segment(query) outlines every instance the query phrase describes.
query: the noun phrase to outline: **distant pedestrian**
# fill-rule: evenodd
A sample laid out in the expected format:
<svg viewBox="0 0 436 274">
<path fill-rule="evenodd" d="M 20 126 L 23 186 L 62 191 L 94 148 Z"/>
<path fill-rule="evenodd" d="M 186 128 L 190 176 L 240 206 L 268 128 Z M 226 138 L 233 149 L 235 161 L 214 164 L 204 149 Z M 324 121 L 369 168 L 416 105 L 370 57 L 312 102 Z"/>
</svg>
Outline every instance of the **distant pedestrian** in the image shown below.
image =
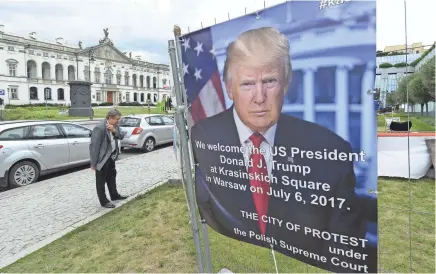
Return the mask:
<svg viewBox="0 0 436 274">
<path fill-rule="evenodd" d="M 118 193 L 116 183 L 116 177 L 117 173 L 115 163 L 115 159 L 117 158 L 119 151 L 118 144 L 118 140 L 122 140 L 124 136 L 120 131 L 118 124 L 122 114 L 116 109 L 111 109 L 107 114 L 106 119 L 94 127 L 91 138 L 90 149 L 91 169 L 96 171 L 96 186 L 98 198 L 102 206 L 108 208 L 113 208 L 116 206 L 107 199 L 105 189 L 105 184 L 107 183 L 110 196 L 112 201 L 126 199 L 128 196 L 123 196 Z"/>
</svg>

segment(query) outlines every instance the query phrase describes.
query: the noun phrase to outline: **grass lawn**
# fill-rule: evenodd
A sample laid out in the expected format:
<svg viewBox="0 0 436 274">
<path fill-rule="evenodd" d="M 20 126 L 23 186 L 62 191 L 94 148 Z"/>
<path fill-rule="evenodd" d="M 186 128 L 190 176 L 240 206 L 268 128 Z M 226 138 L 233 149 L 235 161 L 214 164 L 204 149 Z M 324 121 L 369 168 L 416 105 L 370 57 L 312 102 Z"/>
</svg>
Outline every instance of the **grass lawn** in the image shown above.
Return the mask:
<svg viewBox="0 0 436 274">
<path fill-rule="evenodd" d="M 410 120 L 412 123 L 411 131 L 414 132 L 435 131 L 435 117 L 433 116 L 422 116 L 410 115 Z M 385 118 L 393 117 L 391 113 L 386 113 L 388 114 L 381 115 L 377 115 L 377 129 L 380 133 L 385 131 Z M 407 113 L 394 113 L 394 117 L 400 117 L 401 121 L 404 122 L 408 121 Z"/>
<path fill-rule="evenodd" d="M 148 193 L 96 220 L 82 227 L 0 271 L 12 273 L 33 272 L 177 272 L 191 273 L 196 272 L 195 255 L 185 199 L 182 187 L 164 185 Z M 379 187 L 380 263 L 381 272 L 409 272 L 408 203 L 409 187 L 407 180 L 379 179 Z M 412 248 L 413 272 L 435 272 L 434 231 L 435 227 L 434 202 L 435 180 L 425 179 L 410 184 L 412 204 Z M 229 239 L 209 230 L 214 273 L 223 268 L 227 268 L 234 272 L 275 272 L 272 256 L 269 250 Z M 322 272 L 318 269 L 307 266 L 297 261 L 276 253 L 279 272 Z"/>
<path fill-rule="evenodd" d="M 20 108 L 8 109 L 6 111 L 7 116 L 6 119 L 9 120 L 60 120 L 81 119 L 85 119 L 88 117 L 71 117 L 66 114 L 58 114 L 62 110 L 57 107 L 48 107 L 46 110 L 45 107 L 18 107 Z M 150 110 L 148 107 L 134 106 L 120 106 L 122 107 L 117 107 L 123 115 L 138 114 L 147 114 L 150 112 L 151 114 L 162 113 L 158 108 L 154 107 L 150 107 Z M 109 110 L 111 108 L 94 108 L 94 118 L 104 118 Z"/>
</svg>

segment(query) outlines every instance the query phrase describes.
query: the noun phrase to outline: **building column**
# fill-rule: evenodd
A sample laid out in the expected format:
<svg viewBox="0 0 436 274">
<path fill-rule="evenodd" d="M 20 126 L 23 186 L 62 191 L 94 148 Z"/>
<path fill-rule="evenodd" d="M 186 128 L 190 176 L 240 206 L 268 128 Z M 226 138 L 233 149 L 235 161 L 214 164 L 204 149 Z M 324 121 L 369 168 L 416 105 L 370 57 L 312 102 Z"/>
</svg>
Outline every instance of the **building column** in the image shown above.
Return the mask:
<svg viewBox="0 0 436 274">
<path fill-rule="evenodd" d="M 315 121 L 315 107 L 314 109 L 315 103 L 315 70 L 311 68 L 304 70 L 303 82 L 304 94 L 304 119 L 308 121 L 313 122 Z"/>
<path fill-rule="evenodd" d="M 342 65 L 337 67 L 336 72 L 335 78 L 336 84 L 336 112 L 335 116 L 336 122 L 336 133 L 344 139 L 348 141 L 349 139 L 349 121 L 348 123 L 349 117 L 349 97 L 348 99 L 349 87 L 348 89 L 349 84 L 348 73 L 352 66 L 344 66 Z"/>
</svg>

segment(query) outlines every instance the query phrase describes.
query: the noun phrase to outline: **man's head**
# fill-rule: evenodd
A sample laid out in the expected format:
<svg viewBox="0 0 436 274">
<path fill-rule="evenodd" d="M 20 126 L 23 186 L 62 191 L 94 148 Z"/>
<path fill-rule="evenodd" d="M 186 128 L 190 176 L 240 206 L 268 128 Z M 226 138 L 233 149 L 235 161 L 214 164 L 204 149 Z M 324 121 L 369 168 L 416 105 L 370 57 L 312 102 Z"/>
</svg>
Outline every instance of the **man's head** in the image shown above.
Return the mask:
<svg viewBox="0 0 436 274">
<path fill-rule="evenodd" d="M 120 111 L 114 108 L 114 109 L 109 110 L 106 117 L 107 121 L 110 125 L 116 126 L 119 122 L 121 117 L 121 115 Z"/>
<path fill-rule="evenodd" d="M 292 67 L 291 69 L 289 41 L 286 37 L 273 28 L 265 27 L 244 32 L 234 41 L 228 46 L 226 59 L 224 69 L 224 80 L 229 98 L 233 100 L 235 109 L 243 123 L 255 132 L 264 132 L 277 122 L 281 112 L 284 98 L 290 82 Z"/>
</svg>

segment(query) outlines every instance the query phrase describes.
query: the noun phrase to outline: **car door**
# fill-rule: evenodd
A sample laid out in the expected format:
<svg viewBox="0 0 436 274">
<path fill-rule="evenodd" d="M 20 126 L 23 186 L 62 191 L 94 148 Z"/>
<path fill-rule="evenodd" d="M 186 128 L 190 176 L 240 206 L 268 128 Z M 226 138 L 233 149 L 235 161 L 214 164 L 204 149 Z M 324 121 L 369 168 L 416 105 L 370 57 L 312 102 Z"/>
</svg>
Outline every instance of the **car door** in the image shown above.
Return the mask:
<svg viewBox="0 0 436 274">
<path fill-rule="evenodd" d="M 164 122 L 166 130 L 165 134 L 166 142 L 171 142 L 173 141 L 174 125 L 174 120 L 167 116 L 162 116 L 162 121 Z"/>
<path fill-rule="evenodd" d="M 63 123 L 59 125 L 63 132 L 64 132 L 69 145 L 69 149 L 70 153 L 69 163 L 73 165 L 76 164 L 84 163 L 90 160 L 89 150 L 89 146 L 91 138 L 91 130 L 82 126 L 77 125 L 75 124 Z"/>
<path fill-rule="evenodd" d="M 48 169 L 60 168 L 69 165 L 69 158 L 70 154 L 69 145 L 65 137 L 58 127 L 54 124 L 41 124 L 33 125 L 30 131 L 28 145 L 29 149 L 32 153 L 38 160 L 41 163 Z"/>
<path fill-rule="evenodd" d="M 166 128 L 164 123 L 160 116 L 150 116 L 148 120 L 148 124 L 149 124 L 152 130 L 152 131 L 156 137 L 156 143 L 160 144 L 166 141 Z"/>
</svg>

